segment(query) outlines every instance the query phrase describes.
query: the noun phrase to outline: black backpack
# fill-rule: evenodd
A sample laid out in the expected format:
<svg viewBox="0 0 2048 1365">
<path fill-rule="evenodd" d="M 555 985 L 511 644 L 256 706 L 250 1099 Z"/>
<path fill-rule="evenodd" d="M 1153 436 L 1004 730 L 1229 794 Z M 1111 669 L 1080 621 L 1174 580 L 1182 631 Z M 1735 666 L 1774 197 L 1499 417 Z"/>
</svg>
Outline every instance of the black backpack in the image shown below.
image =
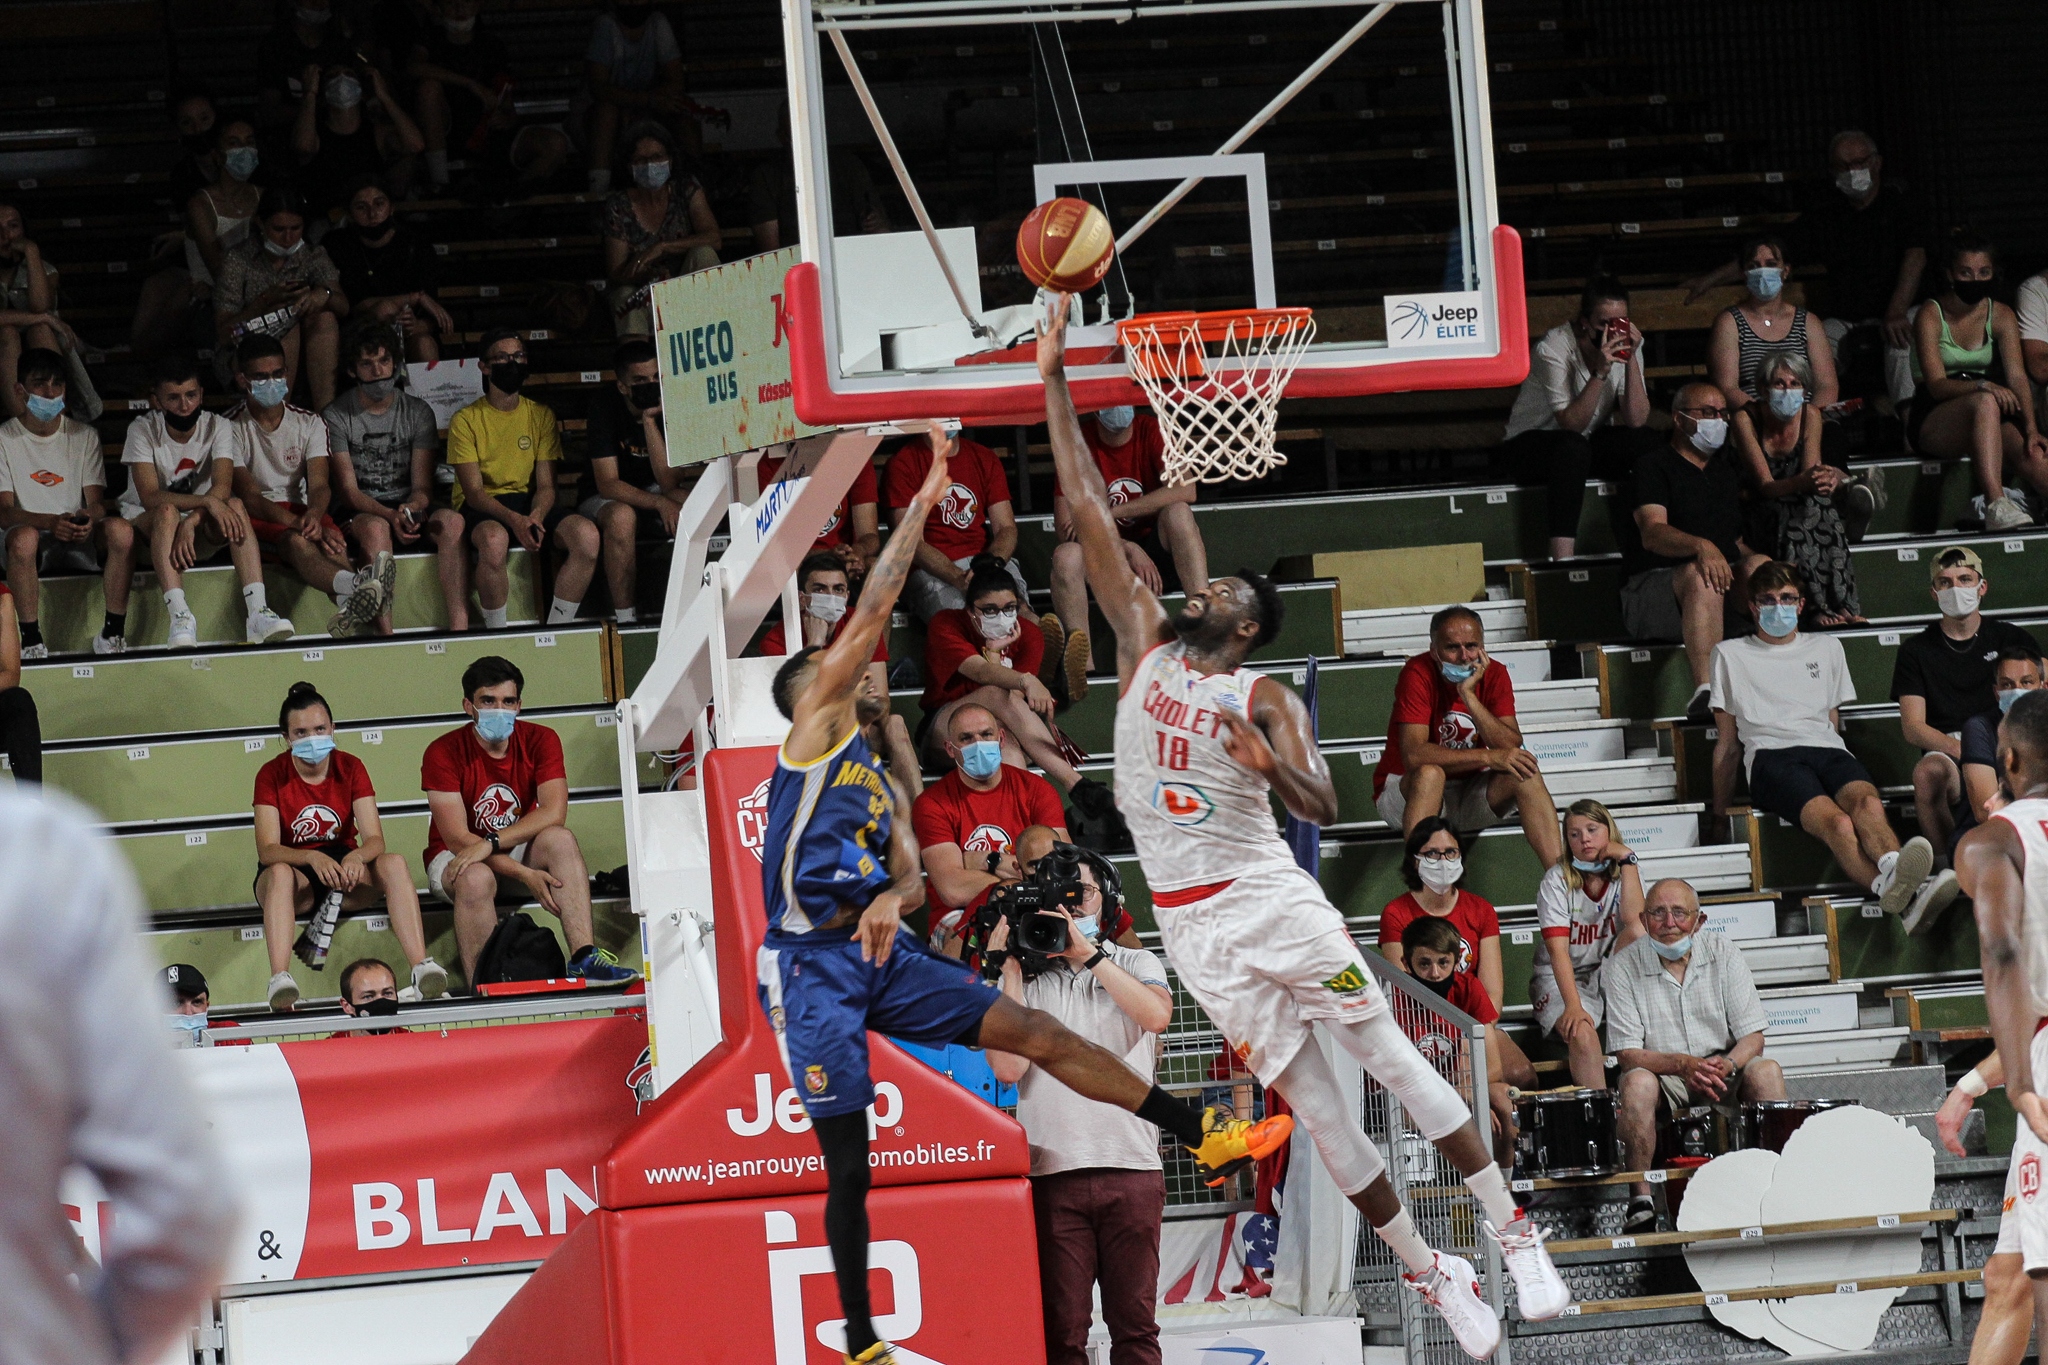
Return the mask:
<svg viewBox="0 0 2048 1365">
<path fill-rule="evenodd" d="M 478 958 L 473 986 L 498 983 L 562 978 L 566 976 L 566 961 L 556 936 L 522 912 L 514 911 L 501 920 L 484 946 Z"/>
</svg>

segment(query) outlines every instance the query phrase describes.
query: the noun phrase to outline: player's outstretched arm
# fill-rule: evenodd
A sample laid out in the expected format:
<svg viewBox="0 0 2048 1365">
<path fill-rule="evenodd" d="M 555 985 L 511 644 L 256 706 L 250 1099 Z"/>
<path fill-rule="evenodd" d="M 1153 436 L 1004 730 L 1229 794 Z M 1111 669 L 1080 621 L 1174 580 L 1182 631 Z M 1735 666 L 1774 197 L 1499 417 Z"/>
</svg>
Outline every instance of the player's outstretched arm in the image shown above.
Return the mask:
<svg viewBox="0 0 2048 1365">
<path fill-rule="evenodd" d="M 1268 677 L 1262 677 L 1253 685 L 1249 719 L 1227 709 L 1218 713 L 1226 731 L 1225 750 L 1234 760 L 1263 775 L 1290 814 L 1321 827 L 1336 823 L 1339 811 L 1333 779 L 1315 741 L 1311 719 L 1304 703 L 1293 691 Z"/>
<path fill-rule="evenodd" d="M 2025 910 L 2024 849 L 2017 832 L 2004 820 L 1992 819 L 1969 834 L 1957 848 L 1956 868 L 1963 892 L 1971 898 L 1978 925 L 1988 1018 L 1998 1054 L 2004 1064 L 2007 1093 L 2014 1107 L 2042 1139 L 2048 1140 L 2048 1117 L 2031 1072 L 2031 1042 L 2038 1018 L 2029 1001 L 2023 962 L 2022 927 Z"/>
<path fill-rule="evenodd" d="M 1169 621 L 1156 596 L 1139 579 L 1126 559 L 1105 485 L 1082 436 L 1065 373 L 1065 327 L 1072 296 L 1054 294 L 1051 323 L 1038 331 L 1037 356 L 1047 399 L 1048 431 L 1058 478 L 1077 539 L 1083 548 L 1087 579 L 1101 611 L 1117 635 L 1120 676 L 1126 677 L 1146 650 L 1173 636 Z"/>
</svg>

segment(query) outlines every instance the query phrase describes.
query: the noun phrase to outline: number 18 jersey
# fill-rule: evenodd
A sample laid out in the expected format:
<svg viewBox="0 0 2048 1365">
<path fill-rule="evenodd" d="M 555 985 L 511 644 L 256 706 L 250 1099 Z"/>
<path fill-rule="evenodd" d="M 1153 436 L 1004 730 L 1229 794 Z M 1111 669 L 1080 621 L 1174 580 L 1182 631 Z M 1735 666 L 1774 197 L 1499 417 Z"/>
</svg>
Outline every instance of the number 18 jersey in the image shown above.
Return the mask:
<svg viewBox="0 0 2048 1365">
<path fill-rule="evenodd" d="M 1228 674 L 1201 674 L 1187 667 L 1184 644 L 1178 640 L 1154 647 L 1143 656 L 1117 706 L 1115 726 L 1115 794 L 1152 891 L 1171 891 L 1225 882 L 1266 868 L 1296 866 L 1290 850 L 1281 838 L 1265 779 L 1229 756 L 1225 749 L 1222 710 L 1248 717 L 1252 688 L 1261 675 L 1247 667 Z"/>
</svg>

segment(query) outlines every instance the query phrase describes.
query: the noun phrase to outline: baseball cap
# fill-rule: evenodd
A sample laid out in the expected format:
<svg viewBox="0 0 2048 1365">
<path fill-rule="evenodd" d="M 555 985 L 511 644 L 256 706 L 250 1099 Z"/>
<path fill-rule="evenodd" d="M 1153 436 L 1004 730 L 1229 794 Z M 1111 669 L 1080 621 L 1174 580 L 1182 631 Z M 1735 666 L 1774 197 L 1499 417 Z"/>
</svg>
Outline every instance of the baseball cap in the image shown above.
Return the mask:
<svg viewBox="0 0 2048 1365">
<path fill-rule="evenodd" d="M 1975 551 L 1964 545 L 1952 545 L 1936 549 L 1930 567 L 1930 579 L 1931 583 L 1945 569 L 1968 567 L 1981 577 L 1985 577 L 1982 561 Z"/>
<path fill-rule="evenodd" d="M 180 1001 L 189 1001 L 209 992 L 205 978 L 199 969 L 189 964 L 174 964 L 164 968 L 162 978 Z"/>
</svg>

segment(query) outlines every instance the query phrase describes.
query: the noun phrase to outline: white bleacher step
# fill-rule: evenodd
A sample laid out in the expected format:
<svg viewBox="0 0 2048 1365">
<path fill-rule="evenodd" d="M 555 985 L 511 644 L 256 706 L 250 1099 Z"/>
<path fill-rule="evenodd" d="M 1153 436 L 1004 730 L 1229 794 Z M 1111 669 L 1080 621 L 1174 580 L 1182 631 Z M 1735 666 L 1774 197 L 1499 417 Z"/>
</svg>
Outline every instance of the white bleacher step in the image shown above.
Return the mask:
<svg viewBox="0 0 2048 1365">
<path fill-rule="evenodd" d="M 1715 903 L 1704 906 L 1705 919 L 1702 927 L 1704 931 L 1721 932 L 1736 941 L 1773 939 L 1777 937 L 1777 900 L 1764 895 L 1758 899 Z M 1717 847 L 1741 849 L 1746 853 L 1746 845 L 1726 845 Z"/>
<path fill-rule="evenodd" d="M 1486 643 L 1488 655 L 1508 669 L 1510 677 L 1517 689 L 1552 680 L 1552 661 L 1555 642 L 1550 640 L 1528 640 L 1499 642 L 1489 639 Z M 1404 661 L 1429 649 L 1427 637 L 1419 636 L 1409 640 L 1398 641 L 1388 648 L 1356 652 L 1346 649 L 1347 657 L 1371 661 Z"/>
<path fill-rule="evenodd" d="M 1740 940 L 1739 944 L 1754 981 L 1758 988 L 1827 983 L 1830 976 L 1827 936 L 1823 935 L 1804 935 Z"/>
<path fill-rule="evenodd" d="M 1700 845 L 1700 818 L 1706 808 L 1704 803 L 1694 802 L 1630 808 L 1623 812 L 1613 812 L 1623 840 L 1630 849 L 1640 855 L 1648 852 L 1695 848 Z"/>
<path fill-rule="evenodd" d="M 1638 849 L 1641 876 L 1646 887 L 1663 878 L 1682 878 L 1703 894 L 1749 891 L 1750 887 L 1750 865 L 1746 846 L 1733 844 L 1677 847 L 1668 849 Z M 1523 944 L 1534 943 L 1534 901 L 1518 904 L 1504 903 L 1495 907 L 1512 942 Z M 1481 833 L 1482 838 L 1522 838 L 1519 826 L 1502 825 Z M 1732 922 L 1710 919 L 1701 932 L 1727 930 Z M 1819 980 L 1826 980 L 1825 935 L 1813 938 L 1822 945 Z M 1510 919 L 1523 921 L 1520 927 L 1509 924 Z M 1724 907 L 1717 905 L 1710 908 L 1716 913 Z"/>
<path fill-rule="evenodd" d="M 1858 998 L 1862 983 L 1850 981 L 1835 983 L 1758 989 L 1766 1014 L 1766 1033 L 1771 1040 L 1789 1036 L 1857 1029 L 1860 1025 Z"/>
<path fill-rule="evenodd" d="M 1816 1031 L 1770 1038 L 1766 1051 L 1789 1075 L 1887 1066 L 1905 1052 L 1910 1030 L 1900 1027 L 1867 1029 L 1855 1028 Z"/>
<path fill-rule="evenodd" d="M 1554 773 L 1576 768 L 1601 768 L 1624 762 L 1659 764 L 1671 769 L 1672 784 L 1675 790 L 1675 763 L 1670 757 L 1648 757 L 1630 760 L 1627 745 L 1627 719 L 1557 720 L 1521 726 L 1523 747 L 1542 763 L 1547 780 Z M 1385 740 L 1360 744 L 1326 746 L 1325 752 L 1333 761 L 1344 752 L 1358 752 L 1360 763 L 1376 767 L 1385 751 Z"/>
<path fill-rule="evenodd" d="M 1601 719 L 1599 685 L 1597 679 L 1561 679 L 1526 683 L 1517 677 L 1515 681 L 1515 702 L 1518 721 L 1523 724 L 1584 723 Z"/>
<path fill-rule="evenodd" d="M 1398 651 L 1414 654 L 1427 646 L 1430 618 L 1450 603 L 1424 606 L 1347 611 L 1342 612 L 1345 652 L 1349 654 Z M 1459 604 L 1470 608 L 1480 616 L 1488 646 L 1527 640 L 1527 616 L 1525 603 L 1518 599 L 1499 601 L 1484 600 Z"/>
</svg>

